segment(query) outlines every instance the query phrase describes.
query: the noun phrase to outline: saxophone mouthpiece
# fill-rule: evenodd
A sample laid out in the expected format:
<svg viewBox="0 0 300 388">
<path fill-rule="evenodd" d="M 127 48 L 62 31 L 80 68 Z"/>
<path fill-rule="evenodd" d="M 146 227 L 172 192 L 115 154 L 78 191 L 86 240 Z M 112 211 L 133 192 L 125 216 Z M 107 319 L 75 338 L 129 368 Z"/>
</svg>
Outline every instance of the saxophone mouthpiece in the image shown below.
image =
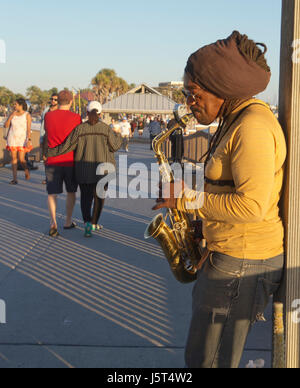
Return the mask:
<svg viewBox="0 0 300 388">
<path fill-rule="evenodd" d="M 176 119 L 179 119 L 184 116 L 188 114 L 188 111 L 186 106 L 181 104 L 176 104 L 174 110 L 174 114 Z"/>
<path fill-rule="evenodd" d="M 178 124 L 184 128 L 186 127 L 190 119 L 192 118 L 193 114 L 189 113 L 187 108 L 185 105 L 177 104 L 176 106 L 175 104 L 174 112 L 175 120 L 176 120 Z"/>
</svg>

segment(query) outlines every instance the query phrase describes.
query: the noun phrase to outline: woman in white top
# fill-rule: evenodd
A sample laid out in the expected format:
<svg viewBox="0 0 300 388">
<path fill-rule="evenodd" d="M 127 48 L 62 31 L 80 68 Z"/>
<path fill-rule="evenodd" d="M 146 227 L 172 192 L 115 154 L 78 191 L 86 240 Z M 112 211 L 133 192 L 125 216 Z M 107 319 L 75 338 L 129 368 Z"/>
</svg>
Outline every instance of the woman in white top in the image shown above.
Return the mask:
<svg viewBox="0 0 300 388">
<path fill-rule="evenodd" d="M 25 172 L 25 176 L 26 180 L 30 180 L 30 175 L 25 158 L 26 153 L 30 152 L 32 150 L 31 135 L 31 124 L 32 120 L 30 115 L 27 111 L 27 105 L 24 99 L 17 99 L 14 105 L 14 112 L 10 116 L 6 122 L 4 127 L 8 129 L 7 142 L 7 150 L 11 152 L 12 162 L 13 179 L 10 184 L 16 185 L 18 183 L 17 179 L 17 175 L 18 157 L 23 167 Z"/>
</svg>

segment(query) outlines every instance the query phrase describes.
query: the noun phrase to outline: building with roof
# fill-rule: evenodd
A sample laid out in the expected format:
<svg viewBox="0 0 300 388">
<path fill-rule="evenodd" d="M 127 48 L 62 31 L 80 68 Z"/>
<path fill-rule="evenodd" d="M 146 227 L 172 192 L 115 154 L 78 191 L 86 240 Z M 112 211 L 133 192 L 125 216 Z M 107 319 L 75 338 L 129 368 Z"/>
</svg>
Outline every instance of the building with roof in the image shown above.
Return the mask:
<svg viewBox="0 0 300 388">
<path fill-rule="evenodd" d="M 137 87 L 131 90 L 127 93 L 110 101 L 103 105 L 103 113 L 107 115 L 124 114 L 130 114 L 137 115 L 135 114 L 152 115 L 168 115 L 172 114 L 177 103 L 167 97 L 163 95 L 153 88 L 152 88 L 145 84 L 142 84 Z"/>
<path fill-rule="evenodd" d="M 175 88 L 183 88 L 184 86 L 184 82 L 182 81 L 172 81 L 168 82 L 163 82 L 159 84 L 159 87 L 162 88 L 166 88 L 170 87 Z"/>
</svg>

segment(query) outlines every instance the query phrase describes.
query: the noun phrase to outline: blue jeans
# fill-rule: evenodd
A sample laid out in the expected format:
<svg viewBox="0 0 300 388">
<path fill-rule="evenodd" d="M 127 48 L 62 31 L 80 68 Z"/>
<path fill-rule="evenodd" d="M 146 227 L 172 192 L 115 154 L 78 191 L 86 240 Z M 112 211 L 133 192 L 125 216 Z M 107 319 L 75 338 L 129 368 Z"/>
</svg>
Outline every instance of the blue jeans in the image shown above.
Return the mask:
<svg viewBox="0 0 300 388">
<path fill-rule="evenodd" d="M 198 279 L 193 292 L 193 313 L 186 350 L 186 364 L 188 368 L 238 368 L 240 363 L 247 338 L 252 326 L 256 321 L 264 319 L 263 315 L 271 296 L 278 290 L 283 276 L 284 264 L 284 255 L 266 260 L 242 260 L 214 252 L 211 255 L 198 275 Z"/>
</svg>

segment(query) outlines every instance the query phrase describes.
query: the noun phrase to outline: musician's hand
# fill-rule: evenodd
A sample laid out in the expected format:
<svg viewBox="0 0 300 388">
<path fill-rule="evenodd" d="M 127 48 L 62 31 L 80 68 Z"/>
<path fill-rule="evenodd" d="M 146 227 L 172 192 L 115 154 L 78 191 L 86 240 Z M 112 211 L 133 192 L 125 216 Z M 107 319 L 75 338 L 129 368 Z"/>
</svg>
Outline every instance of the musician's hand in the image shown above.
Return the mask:
<svg viewBox="0 0 300 388">
<path fill-rule="evenodd" d="M 163 184 L 160 188 L 160 195 L 156 202 L 157 202 L 157 205 L 153 207 L 154 212 L 155 211 L 164 208 L 172 209 L 176 209 L 177 207 L 177 202 L 178 198 L 180 198 L 186 184 L 182 181 L 176 181 L 175 183 L 171 183 Z"/>
<path fill-rule="evenodd" d="M 177 199 L 164 199 L 160 198 L 162 199 L 157 199 L 156 203 L 158 204 L 151 209 L 154 211 L 165 208 L 170 209 L 176 209 L 177 205 Z"/>
</svg>

